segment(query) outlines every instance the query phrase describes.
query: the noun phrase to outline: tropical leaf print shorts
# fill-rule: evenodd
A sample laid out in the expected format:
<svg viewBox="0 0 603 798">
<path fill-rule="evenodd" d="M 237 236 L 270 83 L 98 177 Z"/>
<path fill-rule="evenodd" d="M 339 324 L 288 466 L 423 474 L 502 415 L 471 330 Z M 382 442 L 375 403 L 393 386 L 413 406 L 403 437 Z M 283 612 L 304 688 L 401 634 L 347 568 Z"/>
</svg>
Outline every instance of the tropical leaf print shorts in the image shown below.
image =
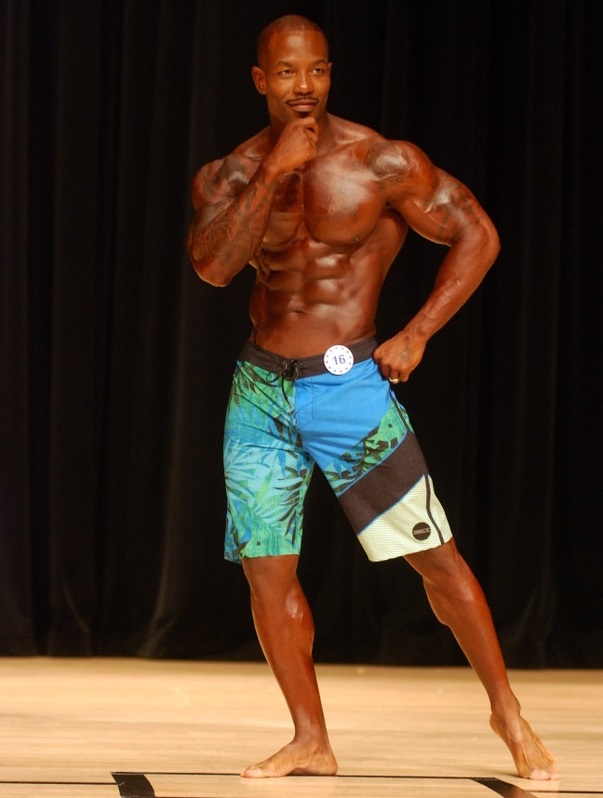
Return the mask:
<svg viewBox="0 0 603 798">
<path fill-rule="evenodd" d="M 350 347 L 355 362 L 345 374 L 333 374 L 325 368 L 323 356 L 285 361 L 281 357 L 247 342 L 236 367 L 227 413 L 224 443 L 224 461 L 227 498 L 227 524 L 225 542 L 225 559 L 235 562 L 247 557 L 299 554 L 301 544 L 304 500 L 315 463 L 323 471 L 370 560 L 384 560 L 436 547 L 452 537 L 446 515 L 435 494 L 426 463 L 406 413 L 371 356 L 377 341 L 370 339 Z"/>
</svg>

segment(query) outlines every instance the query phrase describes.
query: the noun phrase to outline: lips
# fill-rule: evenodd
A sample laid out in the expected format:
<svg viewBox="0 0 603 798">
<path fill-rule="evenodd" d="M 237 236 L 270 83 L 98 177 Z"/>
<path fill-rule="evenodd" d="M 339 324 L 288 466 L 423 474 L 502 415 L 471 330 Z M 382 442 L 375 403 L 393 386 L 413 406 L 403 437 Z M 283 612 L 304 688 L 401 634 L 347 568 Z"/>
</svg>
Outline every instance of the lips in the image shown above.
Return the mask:
<svg viewBox="0 0 603 798">
<path fill-rule="evenodd" d="M 301 99 L 291 100 L 286 103 L 295 110 L 300 111 L 309 111 L 313 108 L 318 104 L 318 100 L 310 98 Z"/>
</svg>

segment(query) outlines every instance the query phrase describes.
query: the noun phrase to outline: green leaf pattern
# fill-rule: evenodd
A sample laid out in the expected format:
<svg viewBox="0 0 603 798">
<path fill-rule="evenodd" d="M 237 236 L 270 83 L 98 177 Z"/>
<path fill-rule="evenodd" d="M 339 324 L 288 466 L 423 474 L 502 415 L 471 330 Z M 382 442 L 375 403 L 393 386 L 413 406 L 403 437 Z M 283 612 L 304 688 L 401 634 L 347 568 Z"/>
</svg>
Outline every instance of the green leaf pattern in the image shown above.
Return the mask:
<svg viewBox="0 0 603 798">
<path fill-rule="evenodd" d="M 226 483 L 229 498 L 227 514 L 226 558 L 238 562 L 245 549 L 245 556 L 267 556 L 298 552 L 303 518 L 303 503 L 314 463 L 304 452 L 301 438 L 292 425 L 278 420 L 293 413 L 294 384 L 278 375 L 246 362 L 238 363 L 232 387 L 225 431 L 224 460 Z M 413 431 L 406 412 L 399 403 L 393 402 L 378 426 L 373 429 L 351 450 L 341 456 L 323 471 L 337 496 L 390 455 L 404 439 L 407 431 Z M 266 432 L 273 438 L 271 444 L 266 446 Z"/>
<path fill-rule="evenodd" d="M 226 558 L 238 561 L 243 550 L 250 546 L 257 550 L 245 552 L 246 556 L 262 556 L 295 553 L 303 517 L 303 500 L 314 464 L 303 453 L 300 435 L 279 420 L 279 416 L 291 414 L 293 386 L 291 382 L 261 368 L 247 363 L 241 363 L 238 368 L 231 392 L 232 411 L 228 414 L 225 434 L 224 459 L 226 482 L 229 498 L 227 517 Z M 266 422 L 274 443 L 266 448 Z M 245 448 L 250 448 L 250 457 L 245 456 Z M 280 473 L 285 476 L 276 480 L 275 473 Z M 280 389 L 275 391 L 275 383 Z"/>
<path fill-rule="evenodd" d="M 396 402 L 391 404 L 379 425 L 372 430 L 351 450 L 345 453 L 324 470 L 325 475 L 337 496 L 345 492 L 349 487 L 390 455 L 403 441 L 407 431 L 413 431 L 407 414 L 404 408 Z"/>
</svg>

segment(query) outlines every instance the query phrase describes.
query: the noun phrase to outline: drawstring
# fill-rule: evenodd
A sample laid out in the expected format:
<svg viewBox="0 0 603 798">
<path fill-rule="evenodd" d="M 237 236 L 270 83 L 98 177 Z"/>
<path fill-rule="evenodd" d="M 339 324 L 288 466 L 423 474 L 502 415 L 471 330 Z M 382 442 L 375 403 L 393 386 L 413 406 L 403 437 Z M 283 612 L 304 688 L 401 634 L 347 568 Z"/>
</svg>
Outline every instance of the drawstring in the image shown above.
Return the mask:
<svg viewBox="0 0 603 798">
<path fill-rule="evenodd" d="M 298 379 L 301 373 L 301 361 L 295 359 L 283 361 L 280 374 L 283 379 L 287 379 L 293 382 Z"/>
<path fill-rule="evenodd" d="M 282 360 L 279 368 L 273 368 L 273 375 L 269 382 L 275 382 L 280 379 L 283 396 L 289 405 L 292 406 L 290 398 L 287 395 L 285 388 L 285 381 L 295 382 L 303 374 L 303 362 L 297 359 Z"/>
<path fill-rule="evenodd" d="M 300 361 L 295 359 L 283 361 L 282 365 L 278 373 L 281 378 L 281 387 L 283 395 L 289 404 L 291 404 L 290 400 L 287 396 L 285 389 L 285 379 L 293 382 L 300 377 L 302 370 L 302 365 Z"/>
</svg>

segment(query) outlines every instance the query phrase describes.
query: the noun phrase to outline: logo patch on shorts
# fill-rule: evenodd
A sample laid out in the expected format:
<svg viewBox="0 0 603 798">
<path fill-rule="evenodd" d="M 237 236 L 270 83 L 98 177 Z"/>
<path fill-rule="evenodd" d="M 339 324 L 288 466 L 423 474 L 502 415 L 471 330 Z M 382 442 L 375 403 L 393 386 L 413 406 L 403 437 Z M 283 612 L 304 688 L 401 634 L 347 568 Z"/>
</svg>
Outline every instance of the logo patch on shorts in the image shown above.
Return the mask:
<svg viewBox="0 0 603 798">
<path fill-rule="evenodd" d="M 424 541 L 429 537 L 431 533 L 431 529 L 429 525 L 423 522 L 421 522 L 416 524 L 413 528 L 412 533 L 415 539 L 419 541 Z"/>
</svg>

